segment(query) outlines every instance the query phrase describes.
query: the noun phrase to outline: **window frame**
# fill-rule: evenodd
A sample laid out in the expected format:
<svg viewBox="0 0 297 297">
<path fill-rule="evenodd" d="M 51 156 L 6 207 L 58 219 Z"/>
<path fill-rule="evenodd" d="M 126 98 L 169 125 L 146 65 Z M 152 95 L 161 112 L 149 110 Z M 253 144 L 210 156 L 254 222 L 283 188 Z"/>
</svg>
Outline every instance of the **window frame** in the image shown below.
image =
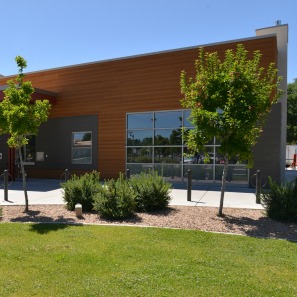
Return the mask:
<svg viewBox="0 0 297 297">
<path fill-rule="evenodd" d="M 93 138 L 92 131 L 73 131 L 71 135 L 71 164 L 76 165 L 89 165 L 93 163 L 93 156 L 92 158 L 93 150 Z M 78 162 L 80 161 L 74 161 L 74 151 L 78 151 L 79 149 L 88 150 L 90 151 L 90 161 Z M 90 134 L 90 143 L 89 145 L 85 144 L 79 145 L 75 145 L 75 141 L 74 138 L 75 134 Z"/>
</svg>

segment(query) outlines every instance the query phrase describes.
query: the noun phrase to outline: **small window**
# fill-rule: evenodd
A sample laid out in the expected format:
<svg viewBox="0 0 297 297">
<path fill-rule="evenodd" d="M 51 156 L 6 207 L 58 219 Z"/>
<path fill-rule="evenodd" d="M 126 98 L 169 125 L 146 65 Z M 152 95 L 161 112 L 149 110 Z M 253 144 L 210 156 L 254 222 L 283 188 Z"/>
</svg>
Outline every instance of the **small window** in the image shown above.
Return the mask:
<svg viewBox="0 0 297 297">
<path fill-rule="evenodd" d="M 21 151 L 22 149 L 22 158 L 25 165 L 34 165 L 35 159 L 35 135 L 26 135 L 27 143 L 26 145 L 22 146 Z M 19 162 L 19 152 L 17 148 L 16 151 L 16 162 Z"/>
<path fill-rule="evenodd" d="M 75 164 L 92 164 L 92 132 L 73 132 L 72 135 L 72 163 Z"/>
<path fill-rule="evenodd" d="M 27 144 L 26 145 L 22 147 L 23 151 L 23 155 L 24 163 L 34 163 L 35 161 L 35 135 L 26 135 L 27 140 Z"/>
</svg>

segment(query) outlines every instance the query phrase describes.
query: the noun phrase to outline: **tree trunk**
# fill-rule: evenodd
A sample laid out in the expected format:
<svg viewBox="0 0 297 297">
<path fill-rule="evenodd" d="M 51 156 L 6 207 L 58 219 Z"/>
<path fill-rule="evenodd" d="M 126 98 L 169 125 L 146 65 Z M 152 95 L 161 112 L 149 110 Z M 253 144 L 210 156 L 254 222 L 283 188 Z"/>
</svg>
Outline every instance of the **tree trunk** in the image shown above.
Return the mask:
<svg viewBox="0 0 297 297">
<path fill-rule="evenodd" d="M 25 197 L 25 208 L 24 212 L 28 212 L 29 209 L 28 204 L 28 196 L 27 191 L 26 174 L 25 172 L 23 159 L 21 147 L 19 147 L 19 157 L 21 169 L 22 175 L 23 188 Z"/>
<path fill-rule="evenodd" d="M 225 191 L 226 181 L 228 166 L 228 156 L 225 156 L 225 160 L 224 165 L 222 179 L 221 193 L 219 209 L 218 214 L 218 216 L 222 216 L 223 214 L 223 209 L 224 197 Z"/>
</svg>

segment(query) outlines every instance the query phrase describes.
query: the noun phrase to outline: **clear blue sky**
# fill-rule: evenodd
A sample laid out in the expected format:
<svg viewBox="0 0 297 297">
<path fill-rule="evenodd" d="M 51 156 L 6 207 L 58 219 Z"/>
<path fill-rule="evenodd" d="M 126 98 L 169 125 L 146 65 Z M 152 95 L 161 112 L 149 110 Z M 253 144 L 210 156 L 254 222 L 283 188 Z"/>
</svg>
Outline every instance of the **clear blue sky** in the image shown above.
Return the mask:
<svg viewBox="0 0 297 297">
<path fill-rule="evenodd" d="M 0 74 L 9 75 L 15 74 L 17 70 L 14 58 L 18 55 L 24 56 L 28 63 L 27 72 L 128 56 L 224 41 L 255 36 L 255 29 L 273 26 L 276 20 L 281 20 L 283 24 L 289 24 L 288 82 L 292 82 L 297 76 L 297 0 L 160 0 L 42 0 L 18 0 L 8 1 L 0 0 L 1 13 Z"/>
</svg>

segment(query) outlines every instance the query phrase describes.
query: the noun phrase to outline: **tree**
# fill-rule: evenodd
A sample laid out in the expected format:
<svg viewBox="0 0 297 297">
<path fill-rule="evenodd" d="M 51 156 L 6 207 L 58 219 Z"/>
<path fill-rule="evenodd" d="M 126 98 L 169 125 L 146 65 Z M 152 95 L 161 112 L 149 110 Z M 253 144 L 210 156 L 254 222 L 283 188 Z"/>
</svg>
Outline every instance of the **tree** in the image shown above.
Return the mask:
<svg viewBox="0 0 297 297">
<path fill-rule="evenodd" d="M 253 163 L 252 148 L 255 144 L 262 131 L 263 124 L 273 104 L 277 102 L 280 93 L 278 86 L 280 79 L 277 75 L 277 70 L 272 62 L 266 70 L 260 66 L 261 55 L 260 51 L 254 51 L 252 58 L 248 58 L 248 51 L 240 43 L 235 50 L 227 50 L 223 61 L 221 61 L 217 52 L 205 52 L 203 48 L 200 49 L 198 58 L 195 62 L 196 76 L 188 79 L 184 70 L 181 74 L 181 91 L 184 97 L 181 101 L 182 106 L 191 110 L 189 120 L 194 126 L 193 130 L 184 132 L 189 152 L 193 154 L 202 151 L 207 155 L 204 145 L 215 137 L 220 141 L 219 151 L 224 157 L 224 162 L 220 203 L 218 215 L 222 215 L 226 178 L 229 160 L 234 157 L 246 162 L 251 167 Z"/>
<path fill-rule="evenodd" d="M 41 123 L 47 121 L 50 105 L 48 100 L 39 100 L 33 101 L 30 96 L 35 92 L 30 81 L 24 81 L 23 69 L 27 67 L 27 63 L 25 59 L 19 56 L 16 56 L 15 60 L 19 69 L 19 73 L 15 79 L 12 79 L 7 82 L 8 87 L 4 92 L 4 99 L 0 104 L 0 134 L 8 134 L 9 136 L 7 143 L 9 147 L 18 149 L 18 151 L 23 180 L 23 187 L 25 198 L 25 212 L 28 212 L 28 200 L 27 189 L 24 165 L 22 151 L 22 147 L 29 142 L 28 141 L 25 135 L 36 135 L 39 127 Z"/>
<path fill-rule="evenodd" d="M 297 144 L 297 79 L 295 79 L 293 83 L 289 83 L 288 86 L 287 90 L 288 94 L 287 105 L 287 143 L 290 144 Z"/>
</svg>

